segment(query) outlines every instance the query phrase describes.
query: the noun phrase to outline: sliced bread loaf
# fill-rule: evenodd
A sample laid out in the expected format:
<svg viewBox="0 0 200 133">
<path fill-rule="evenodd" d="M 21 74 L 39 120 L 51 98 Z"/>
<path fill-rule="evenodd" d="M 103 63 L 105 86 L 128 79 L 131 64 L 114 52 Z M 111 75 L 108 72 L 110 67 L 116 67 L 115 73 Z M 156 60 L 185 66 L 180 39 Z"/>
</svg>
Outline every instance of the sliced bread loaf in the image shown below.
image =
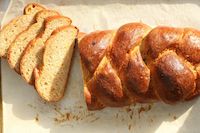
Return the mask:
<svg viewBox="0 0 200 133">
<path fill-rule="evenodd" d="M 58 28 L 46 42 L 45 45 L 44 50 L 45 48 L 42 63 L 42 67 L 38 69 L 39 68 L 35 68 L 34 74 L 35 78 L 35 86 L 37 91 L 41 97 L 47 101 L 54 102 L 59 100 L 63 97 L 67 82 L 69 69 L 70 68 L 70 64 L 73 52 L 75 39 L 78 33 L 78 29 L 76 27 L 70 26 L 66 26 L 64 27 Z"/>
<path fill-rule="evenodd" d="M 52 16 L 54 17 L 50 17 L 45 20 L 45 29 L 43 33 L 38 37 L 30 42 L 27 47 L 23 54 L 23 55 L 20 62 L 20 72 L 22 76 L 28 83 L 33 84 L 34 82 L 33 72 L 34 68 L 41 64 L 42 60 L 43 52 L 43 48 L 44 44 L 48 38 L 49 38 L 53 31 L 59 27 L 66 26 L 70 25 L 71 24 L 71 20 L 69 18 L 62 16 Z"/>
<path fill-rule="evenodd" d="M 0 57 L 6 57 L 7 55 L 7 50 L 12 42 L 13 42 L 17 35 L 28 28 L 28 27 L 34 23 L 35 23 L 35 14 L 40 11 L 45 9 L 45 8 L 37 4 L 33 3 L 31 4 L 29 4 L 25 7 L 24 12 L 25 14 L 12 20 L 6 25 L 3 28 L 0 32 Z"/>
<path fill-rule="evenodd" d="M 19 73 L 19 63 L 24 50 L 30 41 L 34 39 L 38 34 L 44 30 L 43 24 L 45 19 L 51 16 L 58 16 L 59 14 L 58 12 L 51 10 L 42 10 L 36 14 L 36 19 L 37 23 L 35 23 L 32 25 L 26 30 L 20 33 L 16 38 L 11 44 L 8 50 L 7 54 L 8 62 L 11 68 L 14 68 L 17 73 Z"/>
</svg>

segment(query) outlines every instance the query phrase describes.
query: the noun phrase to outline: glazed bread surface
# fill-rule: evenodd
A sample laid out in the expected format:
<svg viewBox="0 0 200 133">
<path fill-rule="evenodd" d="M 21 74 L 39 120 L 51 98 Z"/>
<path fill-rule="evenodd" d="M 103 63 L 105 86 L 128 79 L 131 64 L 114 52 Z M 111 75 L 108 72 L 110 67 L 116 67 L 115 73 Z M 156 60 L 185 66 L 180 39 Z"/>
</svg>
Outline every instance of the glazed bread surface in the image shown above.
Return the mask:
<svg viewBox="0 0 200 133">
<path fill-rule="evenodd" d="M 93 32 L 83 37 L 79 44 L 79 48 L 84 79 L 84 93 L 87 105 L 89 110 L 97 110 L 106 107 L 119 107 L 129 105 L 137 102 L 144 103 L 162 101 L 169 104 L 173 104 L 180 101 L 187 101 L 199 95 L 200 83 L 200 31 L 192 28 L 179 28 L 160 26 L 152 29 L 152 28 L 142 23 L 130 23 L 122 26 L 117 30 Z"/>
</svg>

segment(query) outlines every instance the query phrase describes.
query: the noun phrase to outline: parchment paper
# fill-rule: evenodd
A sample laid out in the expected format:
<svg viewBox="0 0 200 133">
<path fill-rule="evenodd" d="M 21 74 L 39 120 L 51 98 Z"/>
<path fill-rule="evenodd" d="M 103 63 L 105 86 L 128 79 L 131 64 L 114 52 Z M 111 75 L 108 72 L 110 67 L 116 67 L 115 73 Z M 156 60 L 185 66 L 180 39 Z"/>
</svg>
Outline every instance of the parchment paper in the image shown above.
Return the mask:
<svg viewBox="0 0 200 133">
<path fill-rule="evenodd" d="M 52 133 L 105 133 L 155 133 L 198 133 L 200 129 L 199 122 L 200 124 L 200 100 L 198 99 L 189 102 L 181 103 L 172 106 L 161 103 L 149 104 L 138 104 L 122 108 L 109 108 L 99 111 L 87 111 L 83 95 L 83 87 L 79 61 L 80 61 L 77 48 L 75 50 L 71 68 L 67 90 L 63 99 L 57 103 L 46 103 L 39 97 L 33 87 L 29 85 L 17 74 L 12 70 L 9 67 L 6 60 L 2 60 L 2 76 L 3 110 L 3 129 L 4 133 L 14 133 L 18 132 L 23 133 L 34 133 L 38 132 L 45 133 L 49 132 Z M 34 2 L 39 2 L 61 12 L 72 19 L 74 24 L 83 32 L 90 32 L 96 30 L 110 29 L 117 28 L 123 24 L 130 22 L 142 22 L 154 27 L 154 26 L 163 25 L 181 27 L 185 26 L 200 29 L 200 1 L 195 1 L 183 0 L 175 1 L 169 0 L 165 1 L 149 0 L 138 1 L 130 0 L 108 0 L 104 1 L 92 0 L 39 0 Z M 3 23 L 7 22 L 12 18 L 21 14 L 23 7 L 31 0 L 13 0 L 10 5 Z"/>
</svg>

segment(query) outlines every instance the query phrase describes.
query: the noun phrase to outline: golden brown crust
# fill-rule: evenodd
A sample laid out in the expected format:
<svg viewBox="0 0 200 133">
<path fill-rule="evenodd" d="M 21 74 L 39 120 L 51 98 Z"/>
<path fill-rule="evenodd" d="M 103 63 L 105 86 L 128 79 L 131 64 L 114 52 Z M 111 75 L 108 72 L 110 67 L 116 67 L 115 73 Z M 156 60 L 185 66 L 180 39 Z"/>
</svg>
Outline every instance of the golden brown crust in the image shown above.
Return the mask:
<svg viewBox="0 0 200 133">
<path fill-rule="evenodd" d="M 98 110 L 104 108 L 104 105 L 100 102 L 99 101 L 91 91 L 92 90 L 88 90 L 91 89 L 87 87 L 87 79 L 90 79 L 90 74 L 86 67 L 85 66 L 82 62 L 81 60 L 81 66 L 83 67 L 81 67 L 83 74 L 82 73 L 84 81 L 83 83 L 84 85 L 84 95 L 87 106 L 88 109 L 91 110 Z"/>
<path fill-rule="evenodd" d="M 79 44 L 79 49 L 83 71 L 85 88 L 87 88 L 87 92 L 85 92 L 86 101 L 91 99 L 87 94 L 93 95 L 100 104 L 101 102 L 104 106 L 117 107 L 128 105 L 135 102 L 152 102 L 160 100 L 166 103 L 172 104 L 181 101 L 189 100 L 199 95 L 200 93 L 200 31 L 190 28 L 157 27 L 151 30 L 150 26 L 140 23 L 130 23 L 121 27 L 113 34 L 109 35 L 109 31 L 100 31 L 89 34 L 83 37 Z M 100 50 L 102 42 L 105 42 L 103 50 Z M 91 106 L 87 109 L 93 108 Z M 92 45 L 94 42 L 95 46 Z"/>
<path fill-rule="evenodd" d="M 89 71 L 90 73 L 94 73 L 95 70 L 102 59 L 104 55 L 105 51 L 109 44 L 111 38 L 113 34 L 113 32 L 111 31 L 104 31 L 100 32 L 96 31 L 98 32 L 94 32 L 89 35 L 86 35 L 81 41 L 79 45 L 79 49 L 81 57 L 83 63 Z M 89 57 L 91 58 L 86 58 Z"/>
<path fill-rule="evenodd" d="M 196 86 L 195 80 L 195 76 L 188 66 L 185 63 L 175 52 L 169 51 L 168 51 L 156 60 L 155 67 L 155 71 L 152 72 L 153 77 L 152 82 L 154 82 L 155 88 L 154 86 L 157 95 L 160 99 L 167 103 L 171 103 L 185 99 L 194 92 Z"/>
<path fill-rule="evenodd" d="M 127 65 L 128 60 L 127 53 L 136 46 L 142 41 L 143 37 L 150 29 L 150 27 L 144 24 L 140 23 L 131 23 L 124 25 L 119 28 L 114 38 L 112 43 L 112 47 L 109 53 L 109 56 L 111 60 L 111 62 L 119 72 L 124 66 L 125 65 Z"/>
<path fill-rule="evenodd" d="M 148 56 L 150 56 L 155 59 L 156 58 L 157 58 L 160 53 L 161 53 L 166 49 L 173 47 L 173 48 L 176 47 L 176 44 L 179 44 L 183 33 L 183 29 L 181 29 L 170 27 L 157 27 L 152 30 L 151 31 L 146 37 L 144 42 L 143 45 L 145 44 L 144 48 L 149 51 L 144 51 L 152 54 Z"/>
<path fill-rule="evenodd" d="M 36 8 L 40 10 L 42 10 L 47 9 L 45 7 L 37 3 L 30 3 L 26 5 L 23 12 L 25 13 L 23 14 L 31 14 L 35 9 Z"/>
<path fill-rule="evenodd" d="M 148 90 L 149 89 L 150 75 L 150 71 L 146 65 L 143 61 L 143 60 L 140 53 L 139 48 L 137 48 L 136 51 L 132 51 L 130 55 L 130 59 L 128 63 L 126 68 L 125 69 L 125 78 L 124 80 L 127 87 L 128 90 L 129 88 L 129 91 L 135 93 L 139 95 L 141 94 L 145 94 Z"/>
<path fill-rule="evenodd" d="M 54 10 L 42 10 L 38 12 L 35 17 L 37 22 L 42 22 L 46 19 L 48 19 L 45 17 L 49 16 L 50 17 L 54 16 L 58 16 L 62 15 L 58 12 Z M 50 13 L 55 15 L 50 16 L 48 15 Z M 41 17 L 41 18 L 40 19 L 40 17 Z M 43 17 L 45 18 L 42 18 Z M 41 19 L 42 19 L 42 20 L 41 21 Z"/>
<path fill-rule="evenodd" d="M 92 90 L 88 90 L 88 89 L 85 85 L 84 90 L 84 95 L 87 106 L 88 109 L 91 110 L 99 110 L 104 108 L 105 106 L 100 102 L 99 101 L 91 91 Z"/>
<path fill-rule="evenodd" d="M 128 105 L 128 104 L 130 100 L 127 96 L 122 87 L 121 81 L 117 75 L 115 71 L 109 63 L 107 59 L 104 58 L 101 65 L 95 73 L 93 77 L 87 84 L 88 87 L 91 91 L 99 100 L 103 105 L 107 106 L 116 107 Z"/>
<path fill-rule="evenodd" d="M 61 17 L 64 18 L 68 19 L 68 20 L 71 25 L 72 21 L 69 17 L 57 15 L 58 16 L 53 16 L 49 17 L 46 19 L 45 20 L 45 25 L 49 25 L 47 24 L 53 20 L 61 18 Z"/>
<path fill-rule="evenodd" d="M 200 61 L 200 32 L 197 30 L 190 28 L 186 28 L 185 30 L 184 28 L 184 33 L 181 44 L 176 46 L 178 46 L 178 49 L 183 56 L 188 60 L 193 63 L 199 63 Z"/>
<path fill-rule="evenodd" d="M 55 30 L 53 31 L 51 35 L 55 35 L 56 34 L 69 27 L 75 28 L 77 31 L 78 33 L 79 29 L 75 26 L 71 25 L 67 25 L 65 26 L 59 27 Z M 78 36 L 78 35 L 77 34 L 77 36 Z"/>
</svg>

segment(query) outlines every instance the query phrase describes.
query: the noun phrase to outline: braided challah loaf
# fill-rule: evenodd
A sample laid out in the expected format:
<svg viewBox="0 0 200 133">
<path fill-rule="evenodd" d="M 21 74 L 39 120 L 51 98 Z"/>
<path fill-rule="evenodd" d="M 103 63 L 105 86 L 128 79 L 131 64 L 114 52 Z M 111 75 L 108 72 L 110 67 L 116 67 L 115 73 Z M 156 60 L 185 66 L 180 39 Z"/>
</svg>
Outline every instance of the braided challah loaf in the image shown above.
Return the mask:
<svg viewBox="0 0 200 133">
<path fill-rule="evenodd" d="M 84 93 L 88 109 L 93 110 L 101 109 L 105 107 L 117 107 L 129 105 L 136 102 L 142 103 L 160 101 L 171 104 L 181 101 L 189 100 L 199 95 L 200 85 L 200 31 L 190 28 L 157 27 L 153 29 L 146 25 L 141 23 L 131 23 L 120 27 L 116 32 L 115 30 L 101 31 L 94 32 L 87 35 L 82 38 L 79 44 L 79 48 L 84 79 Z"/>
</svg>

